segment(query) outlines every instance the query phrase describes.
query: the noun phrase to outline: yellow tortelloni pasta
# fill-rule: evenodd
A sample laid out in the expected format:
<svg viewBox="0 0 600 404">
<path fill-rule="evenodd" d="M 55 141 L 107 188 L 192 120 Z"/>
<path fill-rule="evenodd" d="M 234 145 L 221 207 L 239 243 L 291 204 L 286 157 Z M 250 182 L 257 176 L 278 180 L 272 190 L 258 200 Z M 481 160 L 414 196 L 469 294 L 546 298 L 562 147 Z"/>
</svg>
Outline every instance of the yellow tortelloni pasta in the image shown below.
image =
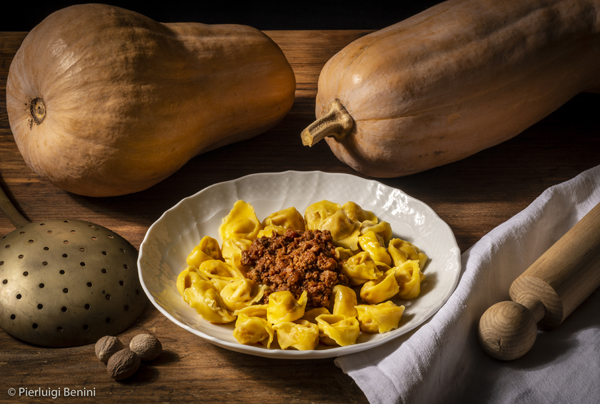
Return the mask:
<svg viewBox="0 0 600 404">
<path fill-rule="evenodd" d="M 190 266 L 179 273 L 176 283 L 177 289 L 180 295 L 184 298 L 184 293 L 187 288 L 191 287 L 193 282 L 201 280 L 208 281 L 207 277 L 203 277 L 200 273 L 198 273 L 196 268 Z"/>
<path fill-rule="evenodd" d="M 261 304 L 259 305 L 251 305 L 243 308 L 239 310 L 234 311 L 233 315 L 238 316 L 241 314 L 247 315 L 249 317 L 260 317 L 266 320 L 267 318 L 267 310 L 268 304 Z"/>
<path fill-rule="evenodd" d="M 336 247 L 335 250 L 335 254 L 337 259 L 341 261 L 343 261 L 347 260 L 353 256 L 354 254 L 355 256 L 354 252 L 346 248 L 342 247 Z"/>
<path fill-rule="evenodd" d="M 242 252 L 247 251 L 252 243 L 252 241 L 247 239 L 226 239 L 223 241 L 222 252 L 223 260 L 229 265 L 237 269 L 244 275 L 251 267 L 242 265 L 241 261 L 242 257 Z"/>
<path fill-rule="evenodd" d="M 222 223 L 219 228 L 219 233 L 222 240 L 231 239 L 240 239 L 254 240 L 262 228 L 262 224 L 258 219 L 252 206 L 241 199 L 235 202 L 233 207 L 227 216 L 223 218 Z"/>
<path fill-rule="evenodd" d="M 270 225 L 266 225 L 268 226 L 263 227 L 263 229 L 258 232 L 257 237 L 257 238 L 266 237 L 271 237 L 276 234 L 278 235 L 282 235 L 285 233 L 286 229 L 282 227 L 278 226 Z"/>
<path fill-rule="evenodd" d="M 237 278 L 245 278 L 241 271 L 227 264 L 226 262 L 218 260 L 208 260 L 203 262 L 198 269 L 198 272 L 204 277 L 214 284 L 218 291 L 220 291 L 227 285 Z"/>
<path fill-rule="evenodd" d="M 428 259 L 427 255 L 420 251 L 420 249 L 413 244 L 407 241 L 397 238 L 393 238 L 395 239 L 391 239 L 388 245 L 388 251 L 392 258 L 394 263 L 394 266 L 398 266 L 408 260 L 415 260 L 419 261 L 420 268 L 424 268 L 425 265 Z"/>
<path fill-rule="evenodd" d="M 305 222 L 303 216 L 297 210 L 295 207 L 290 207 L 271 214 L 264 219 L 262 223 L 263 227 L 271 226 L 274 228 L 280 228 L 286 230 L 290 229 L 293 230 L 305 231 Z"/>
<path fill-rule="evenodd" d="M 383 241 L 382 246 L 387 244 L 391 239 L 393 234 L 392 233 L 391 225 L 388 222 L 382 221 L 378 223 L 374 223 L 369 221 L 361 222 L 361 230 L 360 228 L 361 235 L 365 235 L 367 233 L 371 231 L 375 233 Z"/>
<path fill-rule="evenodd" d="M 341 209 L 341 205 L 326 200 L 322 200 L 322 201 L 314 203 L 307 207 L 305 211 L 305 219 L 306 229 L 311 230 L 320 230 L 322 225 L 323 221 L 331 216 Z"/>
<path fill-rule="evenodd" d="M 363 301 L 370 304 L 377 304 L 391 298 L 397 294 L 400 289 L 395 276 L 395 267 L 389 270 L 382 276 L 376 280 L 366 282 L 362 287 L 360 291 L 360 296 Z"/>
<path fill-rule="evenodd" d="M 368 333 L 384 333 L 392 330 L 398 327 L 405 308 L 403 305 L 399 306 L 390 301 L 388 301 L 375 305 L 357 305 L 356 308 L 358 312 L 358 318 L 361 330 Z"/>
<path fill-rule="evenodd" d="M 360 246 L 364 251 L 368 251 L 372 259 L 377 263 L 381 263 L 390 266 L 392 263 L 392 259 L 386 250 L 385 245 L 382 238 L 373 231 L 371 229 L 357 239 Z"/>
<path fill-rule="evenodd" d="M 333 299 L 333 307 L 332 314 L 337 315 L 341 315 L 347 317 L 355 317 L 357 314 L 355 307 L 357 304 L 357 299 L 356 294 L 354 290 L 346 286 L 340 285 L 335 285 L 332 291 Z"/>
<path fill-rule="evenodd" d="M 323 307 L 317 307 L 319 308 L 314 308 L 305 312 L 304 316 L 301 319 L 306 320 L 312 323 L 317 324 L 316 317 L 323 314 L 331 314 L 327 308 Z"/>
<path fill-rule="evenodd" d="M 256 303 L 261 300 L 267 288 L 265 285 L 259 285 L 255 282 L 246 278 L 236 278 L 220 290 L 220 295 L 227 309 L 234 312 Z"/>
<path fill-rule="evenodd" d="M 262 317 L 251 317 L 245 314 L 240 313 L 237 318 L 233 334 L 237 341 L 243 344 L 250 344 L 263 343 L 269 349 L 275 336 L 275 331 L 270 323 Z"/>
<path fill-rule="evenodd" d="M 355 252 L 358 248 L 358 237 L 360 234 L 360 224 L 350 219 L 346 214 L 339 204 L 324 200 L 313 204 L 308 207 L 305 212 L 306 228 L 309 230 L 329 230 L 336 245 Z"/>
<path fill-rule="evenodd" d="M 420 288 L 421 282 L 425 279 L 425 275 L 420 270 L 420 265 L 418 260 L 409 260 L 393 268 L 397 282 L 400 288 L 398 295 L 399 298 L 409 300 L 417 297 L 420 293 Z"/>
<path fill-rule="evenodd" d="M 200 242 L 192 251 L 187 257 L 186 261 L 188 266 L 198 269 L 202 262 L 209 260 L 222 260 L 221 251 L 217 240 L 208 236 L 204 236 Z"/>
<path fill-rule="evenodd" d="M 270 294 L 267 310 L 267 318 L 270 323 L 275 324 L 282 322 L 291 322 L 300 319 L 304 316 L 306 304 L 308 299 L 306 290 L 301 295 L 297 302 L 293 295 L 290 291 L 279 291 Z"/>
<path fill-rule="evenodd" d="M 383 273 L 378 268 L 375 262 L 367 251 L 363 251 L 347 259 L 342 265 L 341 272 L 347 276 L 351 285 L 358 285 L 363 284 L 368 281 L 378 279 Z"/>
<path fill-rule="evenodd" d="M 275 328 L 278 343 L 281 349 L 285 349 L 292 347 L 298 350 L 314 350 L 317 346 L 319 342 L 319 329 L 318 325 L 310 322 L 307 320 L 301 319 L 294 322 L 285 321 L 273 325 L 274 330 Z"/>
<path fill-rule="evenodd" d="M 184 300 L 200 315 L 206 320 L 215 323 L 229 323 L 235 321 L 237 318 L 228 312 L 219 294 L 219 292 L 211 282 L 202 280 L 193 281 L 191 286 L 185 289 L 183 296 Z"/>
<path fill-rule="evenodd" d="M 341 315 L 331 314 L 324 314 L 316 317 L 319 330 L 319 337 L 322 342 L 328 345 L 333 345 L 346 346 L 355 344 L 360 334 L 360 326 L 356 317 L 349 317 Z"/>
<path fill-rule="evenodd" d="M 349 218 L 354 221 L 361 223 L 367 221 L 376 224 L 378 220 L 377 216 L 370 211 L 365 210 L 354 202 L 348 201 L 341 207 Z"/>
</svg>

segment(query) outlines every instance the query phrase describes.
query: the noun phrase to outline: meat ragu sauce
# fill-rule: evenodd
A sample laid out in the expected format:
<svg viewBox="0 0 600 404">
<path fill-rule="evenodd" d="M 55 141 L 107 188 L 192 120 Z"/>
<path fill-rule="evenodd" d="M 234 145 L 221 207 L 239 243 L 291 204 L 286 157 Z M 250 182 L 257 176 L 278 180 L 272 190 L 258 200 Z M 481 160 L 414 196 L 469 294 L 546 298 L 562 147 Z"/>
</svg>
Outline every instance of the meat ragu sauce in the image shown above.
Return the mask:
<svg viewBox="0 0 600 404">
<path fill-rule="evenodd" d="M 330 232 L 326 230 L 305 231 L 287 230 L 284 235 L 278 235 L 274 233 L 272 237 L 263 237 L 255 239 L 248 251 L 242 252 L 242 264 L 254 267 L 245 275 L 250 279 L 269 288 L 265 295 L 265 300 L 268 301 L 268 295 L 273 292 L 289 290 L 298 299 L 303 291 L 307 291 L 308 299 L 308 305 L 314 307 L 329 307 L 333 287 L 338 284 L 346 285 L 348 281 L 345 275 L 341 273 L 341 264 L 336 257 L 335 248 Z"/>
</svg>

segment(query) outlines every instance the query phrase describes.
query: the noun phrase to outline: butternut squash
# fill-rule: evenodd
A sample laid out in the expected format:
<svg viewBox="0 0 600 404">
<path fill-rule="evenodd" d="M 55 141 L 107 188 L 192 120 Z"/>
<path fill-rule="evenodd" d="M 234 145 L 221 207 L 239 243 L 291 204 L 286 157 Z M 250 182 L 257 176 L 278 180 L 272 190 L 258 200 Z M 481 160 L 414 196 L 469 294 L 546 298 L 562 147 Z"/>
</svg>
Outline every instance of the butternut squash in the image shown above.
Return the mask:
<svg viewBox="0 0 600 404">
<path fill-rule="evenodd" d="M 316 103 L 316 121 L 302 132 L 303 144 L 311 145 L 324 138 L 335 155 L 356 170 L 366 175 L 377 177 L 393 177 L 411 174 L 456 161 L 512 138 L 549 114 L 580 92 L 599 90 L 600 46 L 600 1 L 593 0 L 449 0 L 394 25 L 362 37 L 348 45 L 329 60 L 320 73 Z"/>
<path fill-rule="evenodd" d="M 160 23 L 132 11 L 103 4 L 85 4 L 68 7 L 51 14 L 28 34 L 11 64 L 7 84 L 7 107 L 10 125 L 17 145 L 26 163 L 43 178 L 70 192 L 91 196 L 113 196 L 144 190 L 171 175 L 194 156 L 228 144 L 250 138 L 276 125 L 290 109 L 294 101 L 295 76 L 281 49 L 269 38 L 257 29 L 240 25 L 208 25 L 197 23 Z"/>
</svg>

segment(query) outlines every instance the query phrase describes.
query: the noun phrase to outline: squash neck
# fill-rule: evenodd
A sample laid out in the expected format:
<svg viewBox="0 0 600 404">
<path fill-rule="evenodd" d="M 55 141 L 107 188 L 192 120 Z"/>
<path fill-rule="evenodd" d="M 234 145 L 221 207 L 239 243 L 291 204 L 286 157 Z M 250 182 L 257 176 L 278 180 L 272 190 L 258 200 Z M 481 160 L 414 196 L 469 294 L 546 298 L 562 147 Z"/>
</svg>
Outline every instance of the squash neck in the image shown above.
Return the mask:
<svg viewBox="0 0 600 404">
<path fill-rule="evenodd" d="M 330 104 L 330 108 L 328 113 L 318 119 L 301 132 L 301 137 L 303 145 L 307 146 L 311 146 L 328 136 L 332 136 L 340 140 L 347 136 L 354 126 L 354 120 L 340 102 L 336 99 Z"/>
</svg>

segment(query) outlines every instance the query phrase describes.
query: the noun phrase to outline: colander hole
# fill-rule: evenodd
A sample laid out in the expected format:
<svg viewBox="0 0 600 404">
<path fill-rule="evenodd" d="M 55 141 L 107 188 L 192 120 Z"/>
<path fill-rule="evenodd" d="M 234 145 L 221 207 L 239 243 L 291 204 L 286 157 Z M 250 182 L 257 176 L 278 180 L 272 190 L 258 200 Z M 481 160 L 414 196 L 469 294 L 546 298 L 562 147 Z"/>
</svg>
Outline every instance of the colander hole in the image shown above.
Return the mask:
<svg viewBox="0 0 600 404">
<path fill-rule="evenodd" d="M 40 227 L 41 226 L 45 225 L 45 223 L 40 223 Z"/>
<path fill-rule="evenodd" d="M 104 273 L 106 273 L 107 272 L 105 268 L 102 268 L 101 272 Z"/>
<path fill-rule="evenodd" d="M 29 241 L 28 239 L 28 243 L 34 243 L 34 240 L 30 239 Z"/>
<path fill-rule="evenodd" d="M 102 251 L 102 255 L 107 255 L 107 252 L 106 251 Z"/>
<path fill-rule="evenodd" d="M 81 253 L 82 252 L 85 252 L 86 251 L 85 248 L 81 247 L 83 248 L 80 248 Z"/>
<path fill-rule="evenodd" d="M 0 261 L 0 265 L 3 265 L 4 263 L 4 261 Z"/>
<path fill-rule="evenodd" d="M 129 306 L 127 305 L 125 305 L 124 308 L 125 311 L 128 311 L 129 310 Z"/>
<path fill-rule="evenodd" d="M 108 294 L 105 296 L 106 300 L 110 300 L 111 298 L 110 294 Z"/>
<path fill-rule="evenodd" d="M 125 250 L 121 248 L 120 251 L 123 253 L 125 253 Z"/>
<path fill-rule="evenodd" d="M 89 224 L 88 227 L 93 228 L 95 227 L 91 224 Z"/>
<path fill-rule="evenodd" d="M 5 248 L 10 248 L 10 244 L 6 244 L 8 245 L 5 245 Z"/>
<path fill-rule="evenodd" d="M 113 236 L 112 235 L 108 235 L 108 238 L 113 239 Z"/>
<path fill-rule="evenodd" d="M 40 288 L 44 288 L 45 287 L 44 283 L 40 283 L 39 286 Z"/>
<path fill-rule="evenodd" d="M 49 247 L 44 247 L 43 249 L 46 251 L 50 250 L 49 249 Z"/>
<path fill-rule="evenodd" d="M 64 258 L 67 258 L 68 256 L 68 254 L 64 253 L 66 254 L 62 254 L 63 259 Z"/>
<path fill-rule="evenodd" d="M 18 234 L 26 234 L 24 233 L 26 232 L 22 231 Z"/>
<path fill-rule="evenodd" d="M 85 262 L 80 262 L 80 266 L 82 266 L 82 267 L 86 265 Z"/>
<path fill-rule="evenodd" d="M 65 244 L 69 244 L 69 241 L 68 240 L 64 240 L 63 243 Z"/>
<path fill-rule="evenodd" d="M 33 329 L 37 329 L 38 328 L 38 324 L 37 323 L 33 323 L 32 326 Z"/>
<path fill-rule="evenodd" d="M 69 221 L 68 220 L 64 220 L 64 223 L 69 223 Z"/>
<path fill-rule="evenodd" d="M 14 320 L 16 317 L 16 315 L 15 314 L 11 314 L 10 318 L 12 319 L 10 320 Z"/>
<path fill-rule="evenodd" d="M 22 295 L 21 294 L 17 294 L 16 297 L 17 299 L 21 299 Z"/>
<path fill-rule="evenodd" d="M 83 330 L 88 330 L 89 328 L 90 327 L 86 324 L 84 325 L 83 326 Z"/>
<path fill-rule="evenodd" d="M 127 264 L 125 264 L 122 266 L 126 269 L 128 269 L 129 268 Z"/>
<path fill-rule="evenodd" d="M 92 240 L 96 241 L 98 239 L 95 237 L 91 237 Z"/>
<path fill-rule="evenodd" d="M 5 278 L 2 282 L 3 284 L 7 284 L 8 282 L 7 278 L 6 280 Z"/>
<path fill-rule="evenodd" d="M 87 285 L 88 287 L 92 287 L 92 282 L 88 282 Z"/>
<path fill-rule="evenodd" d="M 19 259 L 23 259 L 24 257 L 23 253 L 22 255 L 21 253 L 18 257 Z"/>
<path fill-rule="evenodd" d="M 61 309 L 62 312 L 66 312 L 68 310 L 67 307 L 63 306 Z"/>
<path fill-rule="evenodd" d="M 28 271 L 24 271 L 26 272 L 23 272 L 23 276 L 28 276 L 29 272 L 28 274 Z"/>
<path fill-rule="evenodd" d="M 68 288 L 64 288 L 63 291 L 64 293 L 68 293 Z"/>
<path fill-rule="evenodd" d="M 124 284 L 125 283 L 121 280 L 120 282 L 119 280 L 119 285 L 123 286 Z"/>
<path fill-rule="evenodd" d="M 87 310 L 89 310 L 91 306 L 89 304 L 85 304 L 84 308 Z"/>
<path fill-rule="evenodd" d="M 71 230 L 71 233 L 76 233 L 76 230 Z"/>
<path fill-rule="evenodd" d="M 107 317 L 105 321 L 107 322 L 105 323 L 110 323 L 111 322 L 111 318 L 109 317 Z"/>
<path fill-rule="evenodd" d="M 137 294 L 135 295 L 139 295 L 140 293 L 140 291 L 136 289 L 135 293 Z"/>
<path fill-rule="evenodd" d="M 47 232 L 48 234 L 52 234 L 54 232 L 52 230 L 48 230 Z"/>
<path fill-rule="evenodd" d="M 61 275 L 65 274 L 65 271 L 64 270 L 60 270 L 59 272 Z"/>
<path fill-rule="evenodd" d="M 63 328 L 61 327 L 57 327 L 57 332 L 63 332 Z"/>
<path fill-rule="evenodd" d="M 42 264 L 43 266 L 47 266 L 48 264 L 48 262 L 47 261 L 43 261 Z"/>
<path fill-rule="evenodd" d="M 37 307 L 37 308 L 41 310 L 42 308 L 43 310 L 43 305 L 42 304 L 38 304 Z"/>
</svg>

